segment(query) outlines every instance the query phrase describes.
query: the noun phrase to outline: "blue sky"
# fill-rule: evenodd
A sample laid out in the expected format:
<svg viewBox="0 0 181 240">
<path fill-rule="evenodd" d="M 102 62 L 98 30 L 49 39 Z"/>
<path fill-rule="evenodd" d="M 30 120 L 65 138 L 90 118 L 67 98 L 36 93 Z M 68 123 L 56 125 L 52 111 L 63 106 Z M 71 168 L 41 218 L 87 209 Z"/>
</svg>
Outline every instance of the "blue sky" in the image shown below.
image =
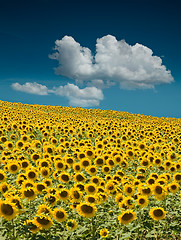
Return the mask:
<svg viewBox="0 0 181 240">
<path fill-rule="evenodd" d="M 181 21 L 179 0 L 165 1 L 148 0 L 104 1 L 40 0 L 22 1 L 2 0 L 0 8 L 0 100 L 33 104 L 69 106 L 80 106 L 90 108 L 110 109 L 161 117 L 181 117 L 181 72 L 180 63 L 181 49 L 180 45 L 181 35 Z"/>
</svg>

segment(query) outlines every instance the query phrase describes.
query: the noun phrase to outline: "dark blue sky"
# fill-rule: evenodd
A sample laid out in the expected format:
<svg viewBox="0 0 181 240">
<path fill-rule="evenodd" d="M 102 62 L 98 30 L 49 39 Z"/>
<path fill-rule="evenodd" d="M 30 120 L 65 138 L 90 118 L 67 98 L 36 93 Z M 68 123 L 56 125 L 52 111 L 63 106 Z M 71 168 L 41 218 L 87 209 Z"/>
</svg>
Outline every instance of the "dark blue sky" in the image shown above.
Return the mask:
<svg viewBox="0 0 181 240">
<path fill-rule="evenodd" d="M 35 104 L 58 105 L 69 106 L 68 100 L 64 97 L 50 94 L 43 96 L 16 91 L 10 86 L 16 82 L 23 85 L 27 82 L 36 82 L 50 88 L 57 86 L 75 82 L 67 77 L 54 74 L 53 68 L 57 67 L 58 63 L 47 56 L 52 53 L 57 39 L 61 40 L 65 35 L 72 36 L 81 46 L 89 48 L 95 55 L 95 50 L 96 39 L 105 36 L 109 34 L 115 36 L 117 40 L 124 39 L 130 45 L 141 44 L 151 49 L 154 55 L 162 58 L 163 63 L 171 72 L 174 79 L 174 83 L 155 86 L 154 90 L 150 89 L 140 90 L 123 90 L 116 86 L 104 89 L 103 88 L 104 100 L 100 101 L 99 109 L 110 109 L 156 116 L 173 117 L 181 117 L 181 71 L 180 63 L 181 49 L 180 45 L 181 39 L 181 19 L 180 10 L 181 4 L 179 0 L 161 1 L 155 0 L 101 1 L 41 0 L 21 1 L 5 0 L 0 2 L 0 100 L 11 101 Z"/>
</svg>

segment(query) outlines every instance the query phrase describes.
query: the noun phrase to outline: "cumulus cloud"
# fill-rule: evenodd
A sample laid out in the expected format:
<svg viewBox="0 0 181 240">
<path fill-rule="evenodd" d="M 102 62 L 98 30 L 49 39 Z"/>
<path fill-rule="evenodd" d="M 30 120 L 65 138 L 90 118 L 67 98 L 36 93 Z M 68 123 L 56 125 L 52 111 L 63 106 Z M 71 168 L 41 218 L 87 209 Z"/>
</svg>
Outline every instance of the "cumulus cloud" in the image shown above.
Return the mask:
<svg viewBox="0 0 181 240">
<path fill-rule="evenodd" d="M 32 82 L 27 82 L 24 84 L 14 83 L 11 85 L 14 90 L 28 93 L 32 94 L 41 95 L 48 95 L 48 88 L 46 86 L 39 84 L 35 82 L 31 83 Z"/>
<path fill-rule="evenodd" d="M 33 83 L 28 82 L 24 84 L 14 83 L 11 85 L 14 90 L 33 94 L 40 95 L 48 95 L 49 93 L 68 98 L 69 102 L 70 105 L 73 106 L 86 107 L 99 106 L 101 99 L 102 101 L 104 97 L 102 91 L 102 90 L 95 87 L 86 87 L 82 89 L 81 89 L 77 86 L 73 84 L 68 84 L 64 86 L 54 87 L 52 88 L 54 89 L 49 89 L 44 85 L 39 84 L 35 82 Z"/>
<path fill-rule="evenodd" d="M 132 46 L 127 43 L 123 40 L 118 41 L 113 35 L 108 35 L 101 38 L 98 38 L 96 42 L 96 53 L 94 57 L 89 48 L 83 47 L 70 36 L 65 36 L 60 40 L 55 40 L 55 52 L 49 55 L 49 58 L 57 60 L 59 64 L 55 71 L 56 75 L 62 75 L 75 80 L 77 84 L 83 83 L 89 86 L 94 86 L 100 88 L 109 87 L 116 84 L 119 84 L 121 88 L 133 89 L 138 88 L 154 88 L 155 85 L 169 83 L 173 82 L 173 78 L 170 71 L 162 64 L 162 59 L 157 56 L 153 56 L 153 52 L 150 48 L 138 43 Z"/>
<path fill-rule="evenodd" d="M 83 89 L 81 89 L 77 86 L 73 84 L 69 84 L 68 82 L 68 84 L 64 86 L 60 86 L 54 90 L 54 93 L 61 96 L 66 96 L 69 100 L 70 105 L 75 106 L 85 107 L 92 106 L 99 106 L 100 102 L 101 99 L 102 101 L 104 97 L 102 92 L 101 89 L 99 89 L 95 87 L 87 87 Z"/>
</svg>

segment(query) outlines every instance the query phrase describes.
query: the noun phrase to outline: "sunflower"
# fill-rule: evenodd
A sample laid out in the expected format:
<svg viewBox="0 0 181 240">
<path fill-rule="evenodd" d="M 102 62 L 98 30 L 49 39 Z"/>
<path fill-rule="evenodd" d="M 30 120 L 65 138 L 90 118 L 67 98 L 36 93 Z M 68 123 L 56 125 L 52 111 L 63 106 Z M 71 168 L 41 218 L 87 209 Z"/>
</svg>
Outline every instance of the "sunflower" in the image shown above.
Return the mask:
<svg viewBox="0 0 181 240">
<path fill-rule="evenodd" d="M 57 192 L 57 198 L 64 201 L 69 199 L 70 195 L 70 191 L 68 189 L 62 188 L 61 187 L 60 191 Z"/>
<path fill-rule="evenodd" d="M 99 157 L 95 158 L 94 162 L 96 166 L 103 166 L 105 162 L 105 161 L 103 157 Z"/>
<path fill-rule="evenodd" d="M 81 216 L 89 218 L 90 217 L 94 217 L 95 213 L 96 213 L 97 209 L 95 205 L 90 203 L 80 203 L 77 207 L 77 209 L 80 216 L 81 214 Z"/>
<path fill-rule="evenodd" d="M 59 180 L 64 183 L 68 183 L 69 182 L 71 178 L 69 174 L 65 172 L 62 172 L 59 177 Z"/>
<path fill-rule="evenodd" d="M 39 205 L 37 212 L 38 215 L 43 215 L 41 214 L 46 215 L 47 215 L 47 214 L 51 216 L 52 215 L 52 211 L 50 207 L 48 206 L 46 205 L 48 204 L 43 204 Z"/>
<path fill-rule="evenodd" d="M 21 169 L 25 170 L 30 167 L 30 163 L 29 160 L 25 159 L 20 162 L 21 165 Z"/>
<path fill-rule="evenodd" d="M 12 201 L 6 201 L 8 200 L 2 201 L 0 199 L 0 216 L 4 217 L 5 219 L 10 220 L 14 219 L 17 215 L 18 213 L 18 209 L 16 208 L 16 204 L 11 202 Z"/>
<path fill-rule="evenodd" d="M 85 185 L 85 189 L 86 193 L 92 195 L 96 194 L 98 190 L 96 184 L 92 183 L 89 183 Z"/>
<path fill-rule="evenodd" d="M 149 185 L 147 186 L 140 185 L 139 187 L 138 185 L 138 190 L 143 196 L 147 196 L 148 197 L 152 195 L 152 189 Z"/>
<path fill-rule="evenodd" d="M 4 171 L 0 169 L 0 182 L 4 182 L 6 179 L 6 175 Z"/>
<path fill-rule="evenodd" d="M 152 186 L 152 190 L 153 194 L 157 200 L 163 200 L 165 197 L 167 193 L 166 187 L 163 186 L 159 184 L 153 184 Z"/>
<path fill-rule="evenodd" d="M 75 230 L 77 227 L 77 222 L 73 219 L 69 219 L 66 224 L 66 228 L 71 231 Z"/>
<path fill-rule="evenodd" d="M 92 165 L 91 165 L 85 170 L 92 176 L 93 176 L 97 174 L 97 170 L 98 171 L 96 166 Z"/>
<path fill-rule="evenodd" d="M 180 184 L 181 180 L 181 173 L 175 173 L 173 176 L 174 181 L 179 182 Z"/>
<path fill-rule="evenodd" d="M 125 196 L 121 193 L 118 193 L 115 198 L 115 202 L 118 204 L 119 204 L 123 201 L 124 197 Z"/>
<path fill-rule="evenodd" d="M 165 218 L 166 216 L 166 210 L 165 212 L 163 208 L 152 208 L 149 212 L 149 214 L 153 219 L 159 221 L 157 220 L 161 220 Z"/>
<path fill-rule="evenodd" d="M 132 197 L 124 197 L 122 201 L 122 202 L 119 203 L 119 208 L 130 209 L 132 209 L 134 206 L 135 205 L 134 200 Z"/>
<path fill-rule="evenodd" d="M 10 150 L 14 148 L 14 145 L 12 141 L 6 141 L 5 145 L 8 150 Z"/>
<path fill-rule="evenodd" d="M 27 187 L 29 188 L 25 188 L 21 190 L 22 192 L 22 197 L 25 198 L 27 198 L 30 202 L 30 200 L 34 200 L 36 197 L 36 190 L 32 187 Z"/>
<path fill-rule="evenodd" d="M 102 172 L 105 174 L 107 174 L 111 171 L 111 167 L 108 165 L 104 165 L 102 168 Z"/>
<path fill-rule="evenodd" d="M 9 184 L 5 182 L 3 183 L 1 183 L 0 186 L 0 192 L 3 194 L 7 192 L 8 192 L 8 191 L 10 188 L 10 184 Z"/>
<path fill-rule="evenodd" d="M 79 163 L 74 163 L 73 166 L 74 173 L 75 171 L 76 173 L 81 172 L 82 168 L 81 164 Z"/>
<path fill-rule="evenodd" d="M 22 184 L 22 189 L 25 188 L 31 187 L 35 187 L 35 183 L 33 181 L 29 180 L 24 180 Z"/>
<path fill-rule="evenodd" d="M 56 196 L 52 194 L 48 194 L 44 196 L 43 200 L 47 202 L 49 205 L 54 206 L 57 202 L 57 196 Z"/>
<path fill-rule="evenodd" d="M 146 196 L 138 196 L 137 200 L 137 204 L 142 208 L 148 205 L 148 200 Z"/>
<path fill-rule="evenodd" d="M 84 199 L 85 202 L 96 204 L 97 202 L 97 196 L 95 195 L 86 195 Z"/>
<path fill-rule="evenodd" d="M 42 167 L 40 170 L 40 173 L 43 178 L 48 178 L 50 174 L 50 169 L 46 167 Z"/>
<path fill-rule="evenodd" d="M 43 181 L 46 185 L 48 187 L 52 187 L 52 180 L 50 179 L 44 179 Z"/>
<path fill-rule="evenodd" d="M 23 148 L 24 144 L 24 142 L 20 140 L 19 139 L 16 143 L 16 147 L 19 149 Z"/>
<path fill-rule="evenodd" d="M 135 191 L 134 187 L 130 184 L 126 184 L 123 188 L 124 193 L 128 196 L 132 196 L 133 195 Z"/>
<path fill-rule="evenodd" d="M 37 179 L 38 175 L 37 170 L 34 168 L 29 168 L 28 170 L 27 168 L 26 175 L 29 180 L 33 180 L 33 181 Z"/>
<path fill-rule="evenodd" d="M 53 215 L 54 219 L 58 221 L 59 222 L 63 222 L 67 219 L 67 215 L 66 211 L 60 208 L 55 208 L 53 212 Z"/>
<path fill-rule="evenodd" d="M 108 229 L 104 228 L 100 230 L 100 236 L 104 238 L 108 237 L 109 232 Z"/>
<path fill-rule="evenodd" d="M 169 192 L 175 193 L 179 191 L 179 189 L 180 185 L 176 182 L 173 181 L 172 183 L 168 184 L 168 188 Z"/>
<path fill-rule="evenodd" d="M 31 160 L 34 161 L 34 162 L 39 160 L 40 158 L 40 154 L 36 153 L 33 153 L 31 156 Z"/>
<path fill-rule="evenodd" d="M 76 173 L 74 176 L 74 181 L 77 182 L 85 182 L 86 181 L 86 177 L 81 173 Z"/>
<path fill-rule="evenodd" d="M 94 157 L 94 151 L 92 149 L 88 149 L 85 151 L 86 157 L 87 157 L 91 159 Z"/>
<path fill-rule="evenodd" d="M 88 167 L 91 165 L 91 160 L 87 158 L 85 158 L 80 161 L 81 167 L 86 169 Z"/>
<path fill-rule="evenodd" d="M 38 193 L 42 193 L 43 190 L 47 188 L 46 187 L 45 183 L 44 183 L 38 182 L 40 183 L 36 183 L 36 189 Z"/>
<path fill-rule="evenodd" d="M 54 163 L 55 169 L 58 170 L 63 171 L 65 168 L 65 163 L 61 160 L 56 160 Z"/>
<path fill-rule="evenodd" d="M 137 218 L 136 215 L 135 211 L 134 213 L 133 210 L 128 210 L 122 213 L 122 214 L 118 216 L 118 219 L 119 223 L 124 224 L 122 225 L 126 225 L 128 224 Z"/>
<path fill-rule="evenodd" d="M 116 187 L 113 181 L 112 180 L 108 180 L 108 181 L 105 186 L 105 189 L 107 193 L 110 193 L 115 191 L 116 189 Z"/>
<path fill-rule="evenodd" d="M 53 225 L 53 221 L 52 220 L 50 217 L 44 215 L 40 215 L 40 216 L 35 217 L 34 222 L 38 228 L 43 229 L 48 229 Z"/>
<path fill-rule="evenodd" d="M 20 210 L 24 209 L 23 208 L 23 205 L 22 205 L 20 197 L 19 198 L 16 194 L 15 196 L 11 196 L 9 199 L 9 201 L 12 201 L 10 202 L 15 203 L 15 206 Z"/>
<path fill-rule="evenodd" d="M 80 202 L 82 198 L 83 193 L 82 193 L 77 186 L 77 188 L 73 187 L 75 188 L 71 188 L 70 193 L 70 198 L 72 203 L 80 203 Z"/>
<path fill-rule="evenodd" d="M 29 228 L 27 229 L 33 233 L 37 233 L 39 230 L 39 229 L 35 223 L 35 221 L 31 220 L 25 220 L 27 221 L 23 224 L 25 225 Z"/>
<path fill-rule="evenodd" d="M 7 166 L 9 171 L 11 174 L 15 174 L 19 172 L 20 168 L 20 166 L 18 162 L 19 161 L 12 161 L 10 162 L 9 162 Z"/>
<path fill-rule="evenodd" d="M 85 188 L 85 185 L 82 183 L 77 183 L 73 185 L 75 186 L 74 187 L 80 188 L 78 189 L 83 192 L 84 192 Z"/>
</svg>

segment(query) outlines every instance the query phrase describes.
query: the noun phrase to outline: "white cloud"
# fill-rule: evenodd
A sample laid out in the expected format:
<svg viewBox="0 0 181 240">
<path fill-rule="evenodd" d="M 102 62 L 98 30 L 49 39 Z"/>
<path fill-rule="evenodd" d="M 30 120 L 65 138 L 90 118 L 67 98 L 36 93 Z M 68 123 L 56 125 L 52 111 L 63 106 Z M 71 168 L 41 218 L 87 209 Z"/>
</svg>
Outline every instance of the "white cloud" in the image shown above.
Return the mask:
<svg viewBox="0 0 181 240">
<path fill-rule="evenodd" d="M 85 83 L 89 86 L 95 86 L 100 88 L 109 87 L 116 84 L 119 84 L 121 88 L 133 89 L 136 88 L 152 88 L 158 84 L 171 83 L 173 80 L 171 73 L 162 63 L 162 59 L 160 57 L 154 56 L 152 50 L 145 46 L 137 43 L 132 46 L 128 44 L 123 40 L 119 41 L 112 35 L 108 35 L 101 38 L 97 39 L 95 56 L 92 55 L 90 49 L 79 45 L 72 37 L 68 36 L 63 37 L 62 40 L 56 40 L 55 43 L 54 53 L 48 56 L 52 59 L 56 59 L 59 64 L 57 68 L 55 68 L 55 73 L 59 75 L 63 75 L 76 81 L 76 83 Z"/>
<path fill-rule="evenodd" d="M 53 89 L 49 89 L 44 85 L 39 84 L 35 82 L 33 83 L 28 82 L 24 84 L 14 83 L 11 85 L 14 90 L 33 94 L 40 95 L 47 95 L 50 93 L 60 96 L 63 96 L 69 99 L 69 104 L 72 106 L 86 107 L 99 106 L 101 99 L 102 101 L 104 97 L 102 91 L 102 90 L 95 87 L 88 87 L 81 89 L 77 86 L 73 84 L 68 84 L 64 86 L 54 87 Z"/>
<path fill-rule="evenodd" d="M 39 84 L 35 82 L 31 83 L 32 82 L 27 82 L 24 84 L 14 83 L 11 85 L 14 90 L 28 93 L 32 94 L 41 95 L 48 95 L 48 88 L 46 86 Z"/>
<path fill-rule="evenodd" d="M 73 84 L 69 84 L 69 82 L 67 85 L 58 87 L 54 91 L 55 94 L 62 96 L 66 96 L 69 100 L 70 105 L 75 106 L 85 107 L 92 106 L 99 106 L 100 102 L 101 99 L 102 101 L 104 97 L 102 91 L 99 89 L 95 87 L 87 87 L 83 89 L 81 89 L 77 86 Z"/>
</svg>

